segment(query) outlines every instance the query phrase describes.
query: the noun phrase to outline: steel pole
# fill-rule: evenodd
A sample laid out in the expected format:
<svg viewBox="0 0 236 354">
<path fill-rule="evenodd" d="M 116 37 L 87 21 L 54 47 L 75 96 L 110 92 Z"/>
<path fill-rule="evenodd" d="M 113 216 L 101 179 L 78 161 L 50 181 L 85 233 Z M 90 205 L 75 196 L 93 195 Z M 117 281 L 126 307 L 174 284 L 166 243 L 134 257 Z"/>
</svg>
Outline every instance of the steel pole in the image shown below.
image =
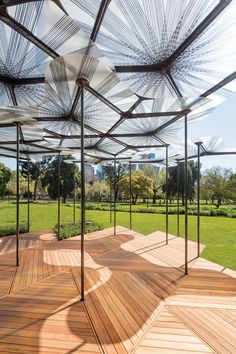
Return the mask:
<svg viewBox="0 0 236 354">
<path fill-rule="evenodd" d="M 19 142 L 20 132 L 20 125 L 18 124 L 16 124 L 16 138 L 17 142 L 16 161 L 16 266 L 19 266 L 19 234 L 20 230 L 19 215 L 19 208 L 20 190 L 19 171 L 19 148 L 20 140 Z"/>
<path fill-rule="evenodd" d="M 60 208 L 60 204 L 61 188 L 61 156 L 59 151 L 58 156 L 58 235 L 58 239 L 60 239 L 60 231 L 61 225 L 60 227 L 61 221 Z"/>
<path fill-rule="evenodd" d="M 180 195 L 179 191 L 180 177 L 180 165 L 178 161 L 177 164 L 177 235 L 179 238 L 180 234 L 180 217 L 179 213 L 180 209 L 179 200 Z"/>
<path fill-rule="evenodd" d="M 27 223 L 28 233 L 30 230 L 30 199 L 29 195 L 30 191 L 29 193 L 30 187 L 29 189 L 30 185 L 30 181 L 29 164 L 29 158 L 28 156 L 27 165 L 27 189 L 28 187 L 27 195 L 28 199 L 27 208 Z"/>
<path fill-rule="evenodd" d="M 132 230 L 132 175 L 131 162 L 129 162 L 129 205 L 130 203 L 129 208 L 129 216 L 130 230 Z"/>
<path fill-rule="evenodd" d="M 114 157 L 114 235 L 116 235 L 116 157 Z"/>
<path fill-rule="evenodd" d="M 82 83 L 81 88 L 81 140 L 81 301 L 84 301 L 85 295 L 85 284 L 84 261 L 84 257 L 85 247 L 84 243 L 85 225 L 85 170 L 84 149 L 84 86 Z"/>
<path fill-rule="evenodd" d="M 112 165 L 110 165 L 109 181 L 109 194 L 110 210 L 110 224 L 112 221 Z"/>
<path fill-rule="evenodd" d="M 200 143 L 196 143 L 198 149 L 197 154 L 197 255 L 199 258 L 200 254 L 200 153 L 201 143 L 199 142 Z"/>
<path fill-rule="evenodd" d="M 185 152 L 184 161 L 184 182 L 185 202 L 185 223 L 184 221 L 185 227 L 185 234 L 184 232 L 185 238 L 185 273 L 187 276 L 188 272 L 188 213 L 187 215 L 188 209 L 188 150 L 187 146 L 188 132 L 187 119 L 187 115 L 185 115 L 184 122 L 184 148 Z"/>
<path fill-rule="evenodd" d="M 168 243 L 168 233 L 169 227 L 169 223 L 168 206 L 169 208 L 168 201 L 168 145 L 166 145 L 166 246 Z"/>
<path fill-rule="evenodd" d="M 75 216 L 76 212 L 75 214 L 76 208 L 76 190 L 75 175 L 76 165 L 74 164 L 75 169 L 74 170 L 74 193 L 73 208 L 73 221 L 75 224 L 76 214 Z"/>
</svg>

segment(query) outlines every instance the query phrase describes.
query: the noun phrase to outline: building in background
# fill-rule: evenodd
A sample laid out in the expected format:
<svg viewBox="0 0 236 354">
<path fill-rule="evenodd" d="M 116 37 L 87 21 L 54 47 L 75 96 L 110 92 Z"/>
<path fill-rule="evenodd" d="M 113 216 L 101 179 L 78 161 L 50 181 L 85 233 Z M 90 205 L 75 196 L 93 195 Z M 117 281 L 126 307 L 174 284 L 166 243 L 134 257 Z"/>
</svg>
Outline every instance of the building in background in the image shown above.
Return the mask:
<svg viewBox="0 0 236 354">
<path fill-rule="evenodd" d="M 105 179 L 105 177 L 102 166 L 98 165 L 97 167 L 96 165 L 96 177 L 101 181 Z"/>
<path fill-rule="evenodd" d="M 87 163 L 85 165 L 85 182 L 88 183 L 93 182 L 95 179 L 95 170 L 93 166 Z"/>
</svg>

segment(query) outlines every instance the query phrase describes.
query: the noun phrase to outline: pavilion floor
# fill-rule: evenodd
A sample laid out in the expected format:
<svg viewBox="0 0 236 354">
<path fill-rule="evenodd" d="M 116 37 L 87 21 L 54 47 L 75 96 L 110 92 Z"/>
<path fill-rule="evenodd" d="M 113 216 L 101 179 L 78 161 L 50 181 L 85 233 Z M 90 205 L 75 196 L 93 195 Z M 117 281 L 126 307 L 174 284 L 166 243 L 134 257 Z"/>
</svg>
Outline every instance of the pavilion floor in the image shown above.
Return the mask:
<svg viewBox="0 0 236 354">
<path fill-rule="evenodd" d="M 13 236 L 0 239 L 0 353 L 80 353 L 84 354 L 107 353 L 115 354 L 130 353 L 142 354 L 147 353 L 191 354 L 206 353 L 236 353 L 236 272 L 200 258 L 196 258 L 197 244 L 190 241 L 188 245 L 190 270 L 188 276 L 184 276 L 184 240 L 170 235 L 169 244 L 165 246 L 165 233 L 155 232 L 147 237 L 119 226 L 115 237 L 112 228 L 86 235 L 85 250 L 85 287 L 86 291 L 84 303 L 80 302 L 80 246 L 79 237 L 58 242 L 52 233 L 46 232 L 21 236 L 20 265 L 17 269 L 14 265 L 15 259 L 14 246 L 15 240 Z"/>
</svg>

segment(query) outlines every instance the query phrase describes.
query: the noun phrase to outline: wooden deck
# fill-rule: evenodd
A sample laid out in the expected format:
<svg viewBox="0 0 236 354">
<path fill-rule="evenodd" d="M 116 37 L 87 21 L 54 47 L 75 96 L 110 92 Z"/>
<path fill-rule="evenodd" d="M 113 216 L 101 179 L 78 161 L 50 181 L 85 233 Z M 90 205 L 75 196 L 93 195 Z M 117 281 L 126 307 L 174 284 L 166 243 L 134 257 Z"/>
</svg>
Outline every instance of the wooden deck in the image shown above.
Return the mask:
<svg viewBox="0 0 236 354">
<path fill-rule="evenodd" d="M 193 354 L 204 353 L 236 353 L 236 273 L 200 258 L 196 258 L 197 248 L 195 242 L 189 242 L 189 265 L 191 269 L 189 276 L 184 276 L 184 240 L 170 235 L 169 245 L 165 245 L 165 234 L 157 232 L 146 237 L 119 226 L 115 237 L 112 228 L 86 235 L 86 260 L 85 279 L 86 299 L 84 303 L 80 303 L 80 246 L 79 237 L 57 242 L 52 233 L 23 236 L 21 241 L 20 262 L 18 269 L 14 266 L 15 256 L 14 251 L 14 238 L 6 236 L 0 246 L 0 353 L 79 353 L 85 354 L 106 353 L 110 354 L 143 353 Z"/>
</svg>

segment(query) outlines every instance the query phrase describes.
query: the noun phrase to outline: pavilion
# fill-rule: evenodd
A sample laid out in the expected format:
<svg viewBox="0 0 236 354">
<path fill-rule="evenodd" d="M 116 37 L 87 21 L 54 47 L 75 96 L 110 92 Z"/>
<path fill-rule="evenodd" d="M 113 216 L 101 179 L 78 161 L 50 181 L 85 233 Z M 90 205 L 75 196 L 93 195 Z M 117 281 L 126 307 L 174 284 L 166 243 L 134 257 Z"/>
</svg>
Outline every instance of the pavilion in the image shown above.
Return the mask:
<svg viewBox="0 0 236 354">
<path fill-rule="evenodd" d="M 70 243 L 74 249 L 78 241 L 80 252 L 79 265 L 74 254 L 73 261 L 62 259 L 60 247 L 68 247 L 68 242 L 54 244 L 54 237 L 51 245 L 41 242 L 46 252 L 59 251 L 54 261 L 47 259 L 45 263 L 54 265 L 70 289 L 65 297 L 68 303 L 75 298 L 71 283 L 71 273 L 84 305 L 78 309 L 87 320 L 92 334 L 88 335 L 94 345 L 81 352 L 134 353 L 149 352 L 148 343 L 145 350 L 138 347 L 147 332 L 142 323 L 136 328 L 139 321 L 124 294 L 123 301 L 117 296 L 117 304 L 131 310 L 126 313 L 131 328 L 126 327 L 118 315 L 119 309 L 112 311 L 111 292 L 115 292 L 115 283 L 126 279 L 121 269 L 128 270 L 136 265 L 140 272 L 159 272 L 164 278 L 150 280 L 148 273 L 143 274 L 144 280 L 136 279 L 137 311 L 146 312 L 141 303 L 145 300 L 138 296 L 138 288 L 142 289 L 152 305 L 145 321 L 150 329 L 161 310 L 150 288 L 157 286 L 157 295 L 169 300 L 176 283 L 180 288 L 182 280 L 175 274 L 182 270 L 181 275 L 188 275 L 189 268 L 194 267 L 195 244 L 188 241 L 188 176 L 187 171 L 188 159 L 197 158 L 200 167 L 200 156 L 219 154 L 235 154 L 235 149 L 224 148 L 221 140 L 210 137 L 200 138 L 193 142 L 188 140 L 188 125 L 206 117 L 221 103 L 236 92 L 236 53 L 235 46 L 236 24 L 234 20 L 236 13 L 236 2 L 232 0 L 191 1 L 163 0 L 40 0 L 1 0 L 0 7 L 1 46 L 0 53 L 0 156 L 15 158 L 17 169 L 16 256 L 16 270 L 7 294 L 32 287 L 40 279 L 33 273 L 31 281 L 22 282 L 21 277 L 29 249 L 22 250 L 19 244 L 19 160 L 35 161 L 46 155 L 74 155 L 74 162 L 79 160 L 81 172 L 81 235 Z M 85 159 L 94 163 L 114 163 L 115 171 L 117 163 L 129 163 L 131 176 L 131 167 L 142 151 L 157 150 L 157 159 L 150 162 L 165 164 L 167 180 L 169 165 L 183 160 L 185 167 L 184 185 L 185 193 L 184 241 L 169 235 L 168 226 L 168 198 L 166 198 L 166 234 L 159 236 L 164 255 L 151 253 L 156 241 L 152 235 L 149 243 L 141 239 L 137 233 L 117 227 L 114 216 L 114 229 L 98 234 L 98 240 L 92 236 L 85 236 Z M 203 342 L 191 335 L 192 341 L 199 344 L 193 351 L 186 343 L 186 352 L 204 352 L 233 353 L 233 342 L 222 349 L 218 341 L 213 340 L 214 335 L 204 336 L 195 324 L 193 331 Z M 215 298 L 219 308 L 226 306 L 229 312 L 221 315 L 227 323 L 227 330 L 223 337 L 226 342 L 233 322 L 233 310 L 228 303 Z M 199 183 L 200 173 L 198 168 L 198 240 L 196 257 L 200 257 L 202 246 L 200 242 Z M 188 314 L 173 308 L 167 317 L 175 316 L 186 325 Z M 104 293 L 108 296 L 104 309 L 106 314 L 100 320 L 97 315 Z M 10 245 L 10 253 L 3 254 L 3 260 L 9 266 L 12 261 L 12 249 Z M 72 350 L 65 342 L 64 352 L 70 353 L 80 351 L 80 345 Z M 224 281 L 231 297 L 234 288 L 228 278 Z M 53 271 L 47 274 L 52 277 L 53 287 L 60 282 Z M 14 342 L 10 352 L 26 352 Z M 147 253 L 146 264 L 142 258 L 142 242 Z M 114 250 L 114 258 L 106 259 L 105 253 Z M 95 260 L 104 267 L 104 272 L 100 275 Z M 108 329 L 112 320 L 117 323 L 113 332 Z M 168 258 L 169 248 L 176 257 L 175 261 Z M 90 292 L 98 287 L 97 300 Z M 168 281 L 168 291 L 164 285 L 165 270 Z M 105 325 L 105 329 L 99 330 L 99 320 Z M 34 344 L 30 344 L 29 352 L 35 352 Z M 36 352 L 45 352 L 46 344 L 41 351 L 39 344 Z M 85 274 L 88 267 L 97 271 L 96 275 L 89 270 Z M 160 295 L 158 286 L 168 295 Z M 8 346 L 4 344 L 1 350 L 8 352 Z M 42 299 L 35 288 L 37 294 L 34 301 Z M 169 311 L 165 301 L 162 310 Z M 119 264 L 119 257 L 124 258 L 124 264 Z M 111 289 L 106 285 L 111 276 Z M 207 282 L 198 286 L 207 289 Z M 60 229 L 60 212 L 58 212 L 58 226 Z M 210 275 L 203 272 L 211 284 Z M 210 313 L 208 321 L 217 315 Z M 106 267 L 113 269 L 114 273 L 110 274 Z M 132 225 L 130 202 L 130 230 Z M 120 278 L 114 278 L 118 269 Z M 209 264 L 213 271 L 218 268 Z M 55 296 L 59 300 L 59 289 Z M 60 211 L 60 190 L 58 207 Z M 103 235 L 107 239 L 103 245 Z M 182 131 L 183 139 L 178 138 Z M 98 289 L 100 282 L 103 290 Z M 43 266 L 37 270 L 43 272 Z M 42 276 L 43 281 L 48 277 Z"/>
</svg>

